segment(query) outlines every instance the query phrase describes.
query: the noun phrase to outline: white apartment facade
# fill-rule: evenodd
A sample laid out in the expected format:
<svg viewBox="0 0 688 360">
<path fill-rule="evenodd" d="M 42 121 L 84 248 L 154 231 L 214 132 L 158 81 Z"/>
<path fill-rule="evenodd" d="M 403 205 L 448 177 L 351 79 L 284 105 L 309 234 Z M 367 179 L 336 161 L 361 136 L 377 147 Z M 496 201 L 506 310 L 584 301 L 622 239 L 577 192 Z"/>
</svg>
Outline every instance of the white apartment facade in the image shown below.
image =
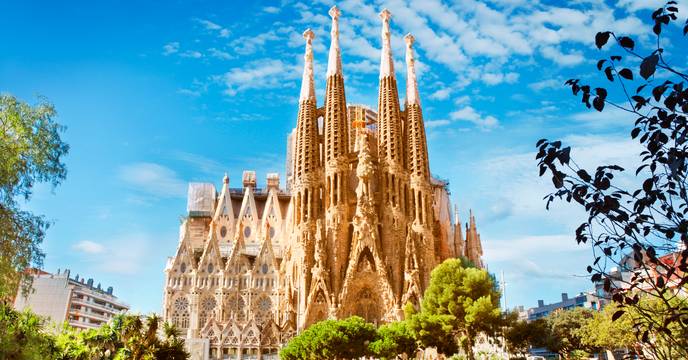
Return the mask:
<svg viewBox="0 0 688 360">
<path fill-rule="evenodd" d="M 71 326 L 78 329 L 87 329 L 100 327 L 116 315 L 127 311 L 130 307 L 114 296 L 112 287 L 102 289 L 100 284 L 94 285 L 93 279 L 80 278 L 77 274 L 74 278 L 70 278 L 70 271 L 66 270 L 53 274 L 38 270 L 32 274 L 33 278 L 32 291 L 26 296 L 22 295 L 20 290 L 15 299 L 14 306 L 18 311 L 29 307 L 34 313 L 48 318 L 57 325 L 66 321 Z"/>
</svg>

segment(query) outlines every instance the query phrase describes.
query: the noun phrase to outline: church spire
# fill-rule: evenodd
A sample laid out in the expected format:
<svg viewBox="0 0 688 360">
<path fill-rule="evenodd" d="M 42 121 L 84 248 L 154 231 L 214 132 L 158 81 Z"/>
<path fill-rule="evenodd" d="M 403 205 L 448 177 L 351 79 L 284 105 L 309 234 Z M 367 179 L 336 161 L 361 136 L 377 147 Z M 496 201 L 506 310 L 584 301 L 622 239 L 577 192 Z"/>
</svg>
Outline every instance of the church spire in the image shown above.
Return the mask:
<svg viewBox="0 0 688 360">
<path fill-rule="evenodd" d="M 318 156 L 318 135 L 316 117 L 316 101 L 313 78 L 313 60 L 312 41 L 314 37 L 314 33 L 308 28 L 303 35 L 306 41 L 304 60 L 304 67 L 297 123 L 297 131 L 296 135 L 294 175 L 296 184 L 305 180 L 306 175 L 313 174 L 319 165 Z"/>
<path fill-rule="evenodd" d="M 329 51 L 327 74 L 328 77 L 337 74 L 342 74 L 341 50 L 339 44 L 339 32 L 338 21 L 340 13 L 339 9 L 334 5 L 328 12 L 332 19 L 331 34 L 331 45 Z"/>
<path fill-rule="evenodd" d="M 348 120 L 347 108 L 339 42 L 339 9 L 334 5 L 328 13 L 332 17 L 331 40 L 326 81 L 324 125 L 324 188 L 323 199 L 325 203 L 325 228 L 328 232 L 324 238 L 328 243 L 325 248 L 333 249 L 334 256 L 329 263 L 332 280 L 332 292 L 336 297 L 343 281 L 341 270 L 345 266 L 348 253 L 347 242 L 349 238 L 348 227 L 340 225 L 347 222 L 347 207 L 350 190 L 348 185 L 349 173 L 349 136 L 350 126 Z"/>
<path fill-rule="evenodd" d="M 420 181 L 427 182 L 429 179 L 429 170 L 426 137 L 416 78 L 415 67 L 415 62 L 413 48 L 414 38 L 411 34 L 405 35 L 406 47 L 407 84 L 406 115 L 407 119 L 408 143 L 407 162 L 411 178 L 416 177 Z"/>
<path fill-rule="evenodd" d="M 306 100 L 313 100 L 315 103 L 314 75 L 313 70 L 313 58 L 312 41 L 315 36 L 312 30 L 309 27 L 303 34 L 303 36 L 306 40 L 306 46 L 304 58 L 304 67 L 300 98 L 300 102 Z"/>
<path fill-rule="evenodd" d="M 390 30 L 389 21 L 391 17 L 389 10 L 385 9 L 379 14 L 382 21 L 382 45 L 380 69 L 378 108 L 379 133 L 378 138 L 378 157 L 383 166 L 391 167 L 398 166 L 403 166 L 402 130 L 397 85 L 394 72 L 391 48 Z"/>
<path fill-rule="evenodd" d="M 329 13 L 332 18 L 331 43 L 329 54 L 326 88 L 325 111 L 324 123 L 325 131 L 325 166 L 332 168 L 338 166 L 341 161 L 345 160 L 348 153 L 348 145 L 349 141 L 346 102 L 339 44 L 338 35 L 339 37 L 338 22 L 340 12 L 335 5 L 330 9 Z"/>
<path fill-rule="evenodd" d="M 382 47 L 380 69 L 380 79 L 390 76 L 394 77 L 394 70 L 392 54 L 391 49 L 391 36 L 390 31 L 389 20 L 391 17 L 391 12 L 385 8 L 380 14 L 380 18 L 382 19 Z"/>
<path fill-rule="evenodd" d="M 406 98 L 406 104 L 416 104 L 420 105 L 420 101 L 418 92 L 418 88 L 415 69 L 415 63 L 413 46 L 415 39 L 410 33 L 405 36 L 406 48 L 407 81 Z"/>
</svg>

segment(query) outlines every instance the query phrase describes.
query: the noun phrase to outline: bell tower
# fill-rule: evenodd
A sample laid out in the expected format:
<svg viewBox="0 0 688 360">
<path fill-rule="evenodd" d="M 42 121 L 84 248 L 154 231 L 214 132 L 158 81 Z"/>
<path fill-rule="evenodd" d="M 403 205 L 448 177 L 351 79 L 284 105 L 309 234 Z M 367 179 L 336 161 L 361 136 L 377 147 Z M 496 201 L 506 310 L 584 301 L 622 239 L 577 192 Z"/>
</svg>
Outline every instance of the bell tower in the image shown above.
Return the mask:
<svg viewBox="0 0 688 360">
<path fill-rule="evenodd" d="M 340 10 L 335 6 L 330 9 L 329 14 L 332 18 L 331 37 L 326 79 L 324 126 L 324 162 L 325 172 L 324 176 L 325 222 L 325 237 L 333 282 L 332 287 L 333 294 L 337 299 L 343 280 L 343 275 L 348 259 L 349 237 L 348 201 L 350 196 L 348 155 L 349 151 L 349 125 L 347 119 L 347 109 L 342 69 L 341 52 L 339 42 L 339 20 Z"/>
<path fill-rule="evenodd" d="M 413 46 L 414 38 L 411 34 L 405 35 L 406 49 L 407 82 L 405 111 L 408 134 L 408 144 L 407 161 L 411 194 L 411 224 L 408 240 L 416 242 L 415 247 L 419 253 L 418 257 L 420 261 L 420 276 L 423 289 L 427 286 L 430 274 L 435 265 L 435 238 L 433 231 L 432 189 L 430 183 L 430 179 L 427 148 L 426 136 L 415 71 L 415 62 Z"/>
<path fill-rule="evenodd" d="M 294 265 L 289 274 L 292 288 L 288 290 L 297 301 L 294 317 L 298 327 L 302 327 L 306 304 L 306 297 L 298 294 L 308 294 L 311 284 L 311 270 L 315 264 L 315 248 L 317 221 L 319 217 L 320 191 L 322 181 L 321 176 L 322 167 L 320 162 L 317 117 L 317 106 L 314 85 L 312 40 L 315 34 L 309 29 L 302 34 L 306 40 L 306 45 L 304 59 L 304 66 L 297 122 L 294 163 L 294 179 L 292 191 L 292 210 L 293 232 L 291 244 L 290 261 Z"/>
<path fill-rule="evenodd" d="M 405 171 L 402 132 L 402 121 L 399 104 L 398 93 L 391 49 L 390 28 L 389 21 L 392 14 L 385 8 L 380 14 L 382 22 L 382 46 L 379 81 L 378 116 L 378 159 L 380 168 L 379 177 L 379 186 L 381 190 L 380 213 L 383 217 L 382 221 L 384 225 L 381 236 L 383 253 L 391 277 L 391 281 L 397 300 L 401 301 L 404 242 L 406 237 L 407 201 L 408 190 Z"/>
</svg>

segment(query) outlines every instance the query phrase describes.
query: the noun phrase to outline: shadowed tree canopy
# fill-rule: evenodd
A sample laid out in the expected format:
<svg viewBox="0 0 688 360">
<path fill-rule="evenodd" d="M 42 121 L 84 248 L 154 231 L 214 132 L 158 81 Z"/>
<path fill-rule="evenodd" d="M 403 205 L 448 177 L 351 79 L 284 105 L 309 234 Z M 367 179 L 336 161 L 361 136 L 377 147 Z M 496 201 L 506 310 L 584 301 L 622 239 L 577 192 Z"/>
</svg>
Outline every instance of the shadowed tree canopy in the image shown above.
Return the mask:
<svg viewBox="0 0 688 360">
<path fill-rule="evenodd" d="M 64 128 L 53 120 L 56 114 L 54 107 L 42 99 L 35 107 L 18 100 L 11 95 L 0 94 L 0 189 L 0 299 L 6 299 L 14 295 L 17 285 L 23 280 L 29 280 L 29 276 L 23 276 L 25 270 L 31 266 L 40 267 L 44 255 L 39 246 L 43 239 L 49 224 L 47 220 L 22 209 L 19 201 L 29 201 L 33 187 L 37 182 L 46 182 L 56 186 L 66 177 L 66 168 L 62 161 L 69 148 L 62 140 L 60 136 Z"/>
</svg>

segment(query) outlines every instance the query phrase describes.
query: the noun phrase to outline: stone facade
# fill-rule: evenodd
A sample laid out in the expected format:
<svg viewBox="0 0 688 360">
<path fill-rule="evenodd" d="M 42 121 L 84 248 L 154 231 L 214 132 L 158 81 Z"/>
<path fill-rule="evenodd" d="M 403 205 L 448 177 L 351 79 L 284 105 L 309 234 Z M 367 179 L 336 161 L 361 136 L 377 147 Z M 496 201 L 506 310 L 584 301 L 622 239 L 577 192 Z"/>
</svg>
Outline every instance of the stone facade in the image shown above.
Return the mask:
<svg viewBox="0 0 688 360">
<path fill-rule="evenodd" d="M 430 175 L 426 136 L 416 78 L 412 35 L 406 35 L 407 90 L 404 110 L 400 106 L 390 44 L 389 11 L 382 11 L 382 49 L 377 113 L 363 106 L 347 106 L 338 35 L 339 10 L 334 6 L 330 11 L 332 26 L 324 105 L 319 108 L 315 94 L 313 70 L 312 31 L 306 30 L 305 61 L 296 127 L 287 140 L 287 186 L 283 191 L 277 174 L 268 174 L 266 189 L 256 189 L 256 172 L 244 171 L 241 188 L 230 188 L 227 175 L 218 194 L 212 184 L 190 184 L 186 220 L 181 224 L 179 244 L 175 256 L 170 258 L 165 269 L 164 318 L 176 324 L 186 335 L 193 358 L 275 358 L 280 346 L 296 333 L 319 320 L 360 315 L 370 322 L 382 323 L 401 319 L 403 306 L 409 302 L 417 306 L 428 283 L 431 270 L 446 258 L 465 256 L 482 268 L 480 239 L 472 214 L 466 228 L 466 241 L 455 209 L 453 219 L 447 183 Z"/>
</svg>

